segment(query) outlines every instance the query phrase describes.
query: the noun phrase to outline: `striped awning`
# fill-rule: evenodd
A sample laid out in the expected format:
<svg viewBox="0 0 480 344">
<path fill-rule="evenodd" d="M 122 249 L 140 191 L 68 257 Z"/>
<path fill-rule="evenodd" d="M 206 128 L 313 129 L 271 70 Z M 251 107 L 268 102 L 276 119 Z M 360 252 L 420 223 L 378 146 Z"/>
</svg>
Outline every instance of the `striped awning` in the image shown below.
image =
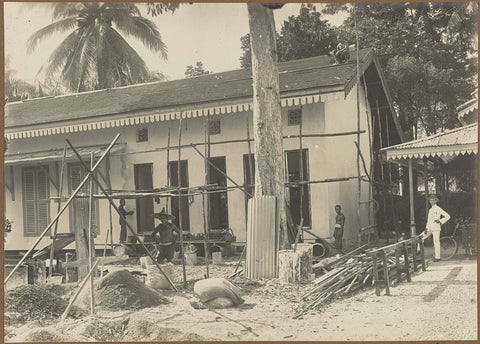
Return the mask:
<svg viewBox="0 0 480 344">
<path fill-rule="evenodd" d="M 53 161 L 58 161 L 62 159 L 64 150 L 63 148 L 57 148 L 55 149 L 24 153 L 6 154 L 4 162 L 5 166 L 26 163 L 43 163 Z M 91 153 L 92 152 L 96 153 L 97 158 L 108 146 L 108 144 L 104 145 L 94 145 L 90 146 L 76 147 L 77 152 L 79 153 L 81 157 L 89 158 Z M 110 153 L 118 152 L 124 149 L 127 143 L 117 143 L 110 151 Z M 65 156 L 67 160 L 76 159 L 75 153 L 69 148 L 68 148 Z"/>
<path fill-rule="evenodd" d="M 54 126 L 24 130 L 6 130 L 5 137 L 10 140 L 15 139 L 27 138 L 60 134 L 90 131 L 99 129 L 120 127 L 141 124 L 180 119 L 235 113 L 248 111 L 253 109 L 253 102 L 244 102 L 244 103 L 220 105 L 219 106 L 203 107 L 196 106 L 186 110 L 158 112 L 120 118 L 116 118 L 99 121 L 100 120 L 84 123 L 74 123 L 66 125 Z M 335 92 L 319 94 L 315 94 L 281 98 L 280 102 L 282 107 L 287 107 L 330 101 L 338 101 L 344 99 L 344 93 L 343 92 Z"/>
<path fill-rule="evenodd" d="M 447 131 L 424 138 L 381 149 L 386 156 L 387 160 L 394 161 L 404 159 L 420 159 L 432 157 L 449 158 L 460 155 L 471 154 L 478 154 L 478 124 L 476 123 L 470 125 Z"/>
</svg>

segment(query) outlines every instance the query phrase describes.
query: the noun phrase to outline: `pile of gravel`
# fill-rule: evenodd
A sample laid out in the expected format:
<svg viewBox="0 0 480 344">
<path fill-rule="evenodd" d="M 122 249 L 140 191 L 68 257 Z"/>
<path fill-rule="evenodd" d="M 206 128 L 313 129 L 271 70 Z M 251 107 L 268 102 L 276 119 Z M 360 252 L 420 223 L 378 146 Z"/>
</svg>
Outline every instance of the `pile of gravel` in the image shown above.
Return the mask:
<svg viewBox="0 0 480 344">
<path fill-rule="evenodd" d="M 148 287 L 126 270 L 120 270 L 108 274 L 103 278 L 95 282 L 95 304 L 109 310 L 113 311 L 131 309 L 138 309 L 155 306 L 168 303 L 169 301 L 154 290 Z M 81 297 L 82 304 L 85 308 L 89 307 L 90 301 L 90 297 L 89 288 L 85 288 Z"/>
<path fill-rule="evenodd" d="M 40 320 L 57 318 L 62 315 L 67 305 L 67 302 L 57 295 L 48 290 L 48 287 L 40 285 L 23 285 L 9 291 L 5 295 L 5 313 L 10 312 L 13 314 L 20 314 L 24 320 Z M 74 308 L 71 314 L 79 315 L 78 310 Z"/>
</svg>

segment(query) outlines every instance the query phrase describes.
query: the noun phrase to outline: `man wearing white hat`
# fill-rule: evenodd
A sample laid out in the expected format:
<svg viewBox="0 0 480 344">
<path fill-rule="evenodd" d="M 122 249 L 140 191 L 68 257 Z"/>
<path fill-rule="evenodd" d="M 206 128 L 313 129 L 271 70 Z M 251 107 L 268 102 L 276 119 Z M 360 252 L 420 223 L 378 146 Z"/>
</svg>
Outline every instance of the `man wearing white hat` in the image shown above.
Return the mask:
<svg viewBox="0 0 480 344">
<path fill-rule="evenodd" d="M 441 225 L 445 224 L 450 218 L 449 214 L 437 205 L 439 198 L 435 195 L 431 195 L 428 199 L 431 205 L 428 215 L 426 229 L 420 236 L 424 239 L 428 238 L 431 234 L 433 236 L 434 250 L 434 260 L 435 262 L 440 260 L 440 239 Z"/>
</svg>

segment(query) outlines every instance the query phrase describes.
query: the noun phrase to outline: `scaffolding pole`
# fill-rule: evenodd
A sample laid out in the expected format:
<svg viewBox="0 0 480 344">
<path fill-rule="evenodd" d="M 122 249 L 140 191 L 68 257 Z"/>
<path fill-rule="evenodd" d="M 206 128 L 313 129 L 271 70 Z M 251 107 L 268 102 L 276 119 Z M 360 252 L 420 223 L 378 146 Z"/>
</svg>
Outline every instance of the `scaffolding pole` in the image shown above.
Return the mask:
<svg viewBox="0 0 480 344">
<path fill-rule="evenodd" d="M 358 147 L 360 146 L 360 127 L 360 111 L 359 96 L 360 79 L 359 56 L 359 42 L 357 26 L 356 9 L 356 5 L 354 2 L 353 6 L 354 26 L 356 42 L 356 96 L 357 118 L 357 139 L 356 143 Z M 356 162 L 358 179 L 357 192 L 357 207 L 358 227 L 361 228 L 361 213 L 360 208 L 361 196 L 360 163 L 360 150 L 358 148 Z"/>
<path fill-rule="evenodd" d="M 108 153 L 113 147 L 116 142 L 120 136 L 118 133 L 94 166 L 91 171 L 87 165 L 88 173 L 81 182 L 67 201 L 54 218 L 39 236 L 32 246 L 25 254 L 16 265 L 5 279 L 4 286 L 13 275 L 20 265 L 26 260 L 36 247 L 46 234 L 51 228 L 58 220 L 61 215 L 66 209 L 76 195 L 93 174 L 93 173 L 104 159 Z"/>
<path fill-rule="evenodd" d="M 203 221 L 204 227 L 203 225 L 204 235 L 204 250 L 206 269 L 206 277 L 209 278 L 209 271 L 208 250 L 208 245 L 207 241 L 208 231 L 209 226 L 208 215 L 206 211 L 207 194 L 202 190 L 202 201 Z M 205 138 L 204 146 L 205 154 L 208 155 L 207 139 L 209 128 L 208 118 L 204 123 L 204 140 Z M 205 188 L 208 184 L 208 165 L 205 159 L 204 163 L 205 175 Z"/>
<path fill-rule="evenodd" d="M 378 118 L 379 128 L 379 145 L 380 151 L 383 147 L 383 142 L 382 127 L 379 108 L 378 101 L 377 99 L 376 101 L 377 117 Z M 382 198 L 383 202 L 383 224 L 385 229 L 386 217 L 386 212 L 387 208 L 386 201 L 386 193 L 387 189 L 384 185 L 383 188 Z M 383 162 L 379 158 L 381 178 L 382 183 L 385 183 Z M 389 244 L 389 236 L 387 232 L 387 238 L 386 236 L 387 244 Z"/>
<path fill-rule="evenodd" d="M 138 243 L 139 243 L 147 254 L 152 260 L 158 269 L 163 275 L 170 284 L 175 291 L 179 291 L 178 290 L 170 279 L 165 273 L 159 264 L 136 233 L 131 226 L 127 220 L 126 217 L 119 209 L 108 194 L 99 181 L 90 169 L 90 168 L 83 160 L 78 152 L 67 138 L 66 141 L 70 146 L 79 160 L 87 171 L 88 172 L 87 177 L 91 177 L 95 182 L 101 190 L 113 208 L 115 209 L 119 216 L 125 223 L 127 227 L 133 235 Z M 99 162 L 96 163 L 95 167 L 98 167 Z M 117 134 L 116 139 L 121 135 Z"/>
<path fill-rule="evenodd" d="M 170 152 L 170 136 L 171 138 L 170 130 L 170 126 L 168 129 L 167 149 L 167 165 L 166 163 L 167 169 L 167 186 L 170 186 L 171 184 L 170 165 L 169 167 L 170 156 L 169 158 Z M 166 208 L 167 214 L 169 211 L 169 203 L 167 200 L 166 204 Z M 182 253 L 183 255 L 183 252 Z"/>
<path fill-rule="evenodd" d="M 93 270 L 94 259 L 95 253 L 95 245 L 93 237 L 93 205 L 94 207 L 93 198 L 93 188 L 94 184 L 92 178 L 90 178 L 89 191 L 89 211 L 88 232 L 88 236 L 89 260 L 88 264 L 89 270 Z M 93 271 L 90 275 L 90 314 L 93 315 L 95 314 L 95 309 L 94 286 L 94 277 L 95 273 Z M 94 160 L 94 152 L 91 152 L 90 157 L 90 162 L 91 164 L 90 169 L 93 170 Z"/>
<path fill-rule="evenodd" d="M 178 211 L 179 219 L 178 219 L 180 234 L 181 256 L 182 262 L 183 274 L 184 288 L 188 287 L 187 286 L 187 281 L 185 261 L 185 255 L 183 239 L 183 229 L 182 212 L 182 208 L 181 185 L 181 148 L 182 126 L 182 117 L 179 121 L 178 138 L 178 158 L 177 169 L 178 203 Z"/>
<path fill-rule="evenodd" d="M 54 231 L 52 236 L 52 240 L 50 254 L 49 273 L 49 277 L 52 277 L 53 271 L 54 248 L 54 244 L 57 236 L 58 224 L 58 220 L 55 224 Z M 60 173 L 59 184 L 60 184 L 57 190 L 57 193 L 58 197 L 61 197 L 63 192 L 63 186 L 64 168 L 66 156 L 66 151 L 67 147 L 65 144 L 61 163 L 61 169 Z M 57 214 L 61 208 L 61 202 L 59 199 L 57 207 Z"/>
<path fill-rule="evenodd" d="M 392 216 L 393 220 L 396 239 L 396 242 L 398 242 L 399 237 L 396 219 L 395 202 L 393 194 L 392 185 L 392 172 L 391 165 L 392 164 L 387 161 L 388 166 L 389 180 L 390 200 L 391 200 Z M 389 113 L 385 112 L 387 136 L 387 144 L 388 148 L 391 145 L 390 140 L 390 136 L 388 118 L 388 114 Z"/>
</svg>

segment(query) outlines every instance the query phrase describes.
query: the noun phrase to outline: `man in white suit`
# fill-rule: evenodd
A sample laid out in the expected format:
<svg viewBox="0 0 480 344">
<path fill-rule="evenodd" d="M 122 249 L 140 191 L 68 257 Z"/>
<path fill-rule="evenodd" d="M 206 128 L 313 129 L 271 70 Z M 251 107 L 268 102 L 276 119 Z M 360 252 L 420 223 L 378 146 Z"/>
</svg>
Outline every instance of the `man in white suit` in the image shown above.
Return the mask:
<svg viewBox="0 0 480 344">
<path fill-rule="evenodd" d="M 450 218 L 449 214 L 437 205 L 439 198 L 435 195 L 430 195 L 429 200 L 431 207 L 429 211 L 427 220 L 426 229 L 420 236 L 424 239 L 428 238 L 431 234 L 433 236 L 434 250 L 434 261 L 436 262 L 440 260 L 440 238 L 441 226 L 447 222 Z"/>
</svg>

